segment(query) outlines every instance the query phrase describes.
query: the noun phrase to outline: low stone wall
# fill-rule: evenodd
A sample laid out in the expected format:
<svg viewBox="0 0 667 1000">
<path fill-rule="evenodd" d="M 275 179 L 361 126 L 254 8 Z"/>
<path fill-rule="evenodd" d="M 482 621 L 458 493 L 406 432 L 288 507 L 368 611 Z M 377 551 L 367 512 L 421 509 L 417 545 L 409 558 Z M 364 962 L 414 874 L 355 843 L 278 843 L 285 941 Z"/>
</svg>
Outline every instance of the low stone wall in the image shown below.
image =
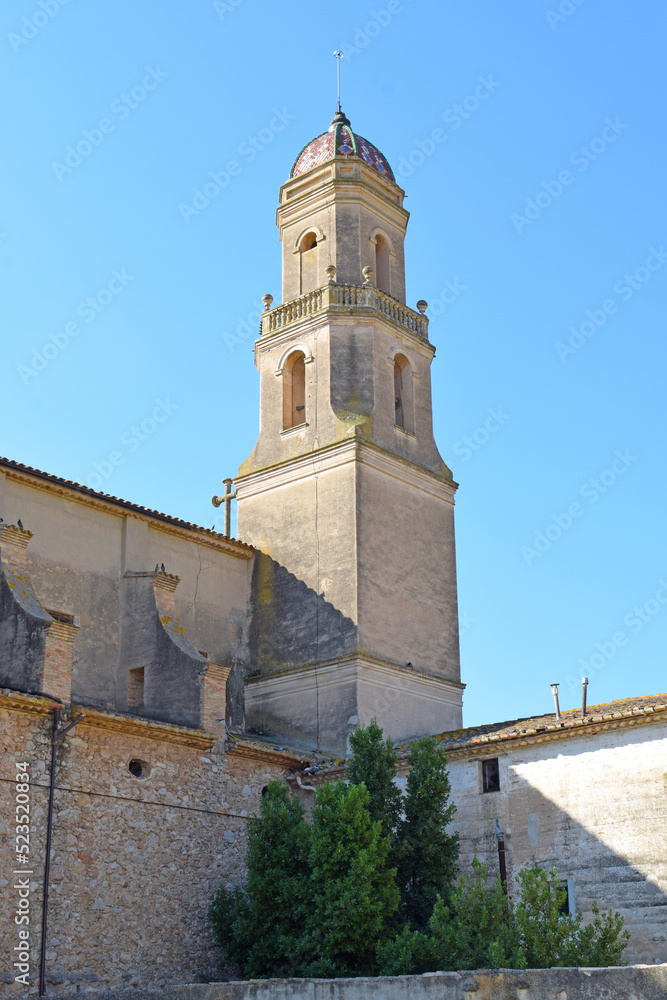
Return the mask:
<svg viewBox="0 0 667 1000">
<path fill-rule="evenodd" d="M 177 986 L 160 989 L 137 989 L 88 993 L 93 1000 L 617 1000 L 664 1000 L 667 996 L 667 965 L 595 969 L 560 969 L 517 971 L 486 971 L 428 974 L 420 976 L 326 980 L 306 979 L 274 980 Z"/>
</svg>

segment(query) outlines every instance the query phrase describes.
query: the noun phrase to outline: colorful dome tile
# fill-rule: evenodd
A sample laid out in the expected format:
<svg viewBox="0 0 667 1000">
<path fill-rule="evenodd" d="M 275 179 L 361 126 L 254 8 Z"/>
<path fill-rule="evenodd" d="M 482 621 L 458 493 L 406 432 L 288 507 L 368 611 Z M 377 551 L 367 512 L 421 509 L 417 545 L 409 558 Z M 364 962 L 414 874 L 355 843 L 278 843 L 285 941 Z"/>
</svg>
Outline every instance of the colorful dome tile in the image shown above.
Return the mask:
<svg viewBox="0 0 667 1000">
<path fill-rule="evenodd" d="M 352 156 L 362 159 L 373 169 L 391 181 L 395 183 L 394 175 L 386 158 L 375 146 L 366 139 L 354 133 L 342 112 L 338 112 L 331 125 L 329 130 L 313 139 L 301 150 L 292 167 L 289 177 L 296 177 L 319 165 L 332 159 L 336 156 Z"/>
</svg>

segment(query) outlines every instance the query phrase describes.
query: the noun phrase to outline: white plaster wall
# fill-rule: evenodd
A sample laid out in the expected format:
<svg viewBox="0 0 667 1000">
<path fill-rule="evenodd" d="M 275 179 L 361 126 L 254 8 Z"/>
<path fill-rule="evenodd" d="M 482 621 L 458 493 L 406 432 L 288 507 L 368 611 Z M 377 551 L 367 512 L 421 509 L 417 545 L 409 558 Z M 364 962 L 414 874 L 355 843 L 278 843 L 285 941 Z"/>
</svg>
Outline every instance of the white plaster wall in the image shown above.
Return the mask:
<svg viewBox="0 0 667 1000">
<path fill-rule="evenodd" d="M 493 793 L 481 793 L 481 758 L 451 760 L 452 795 L 458 809 L 453 826 L 461 835 L 461 865 L 467 870 L 474 855 L 487 862 L 492 873 L 498 873 L 498 855 L 494 828 L 497 817 L 504 832 L 510 892 L 516 892 L 516 875 L 522 868 L 535 862 L 574 880 L 576 907 L 589 917 L 594 899 L 603 909 L 620 910 L 632 935 L 624 960 L 650 963 L 667 961 L 667 725 L 657 723 L 541 744 L 510 751 L 490 750 L 488 756 L 499 758 L 501 791 Z"/>
</svg>

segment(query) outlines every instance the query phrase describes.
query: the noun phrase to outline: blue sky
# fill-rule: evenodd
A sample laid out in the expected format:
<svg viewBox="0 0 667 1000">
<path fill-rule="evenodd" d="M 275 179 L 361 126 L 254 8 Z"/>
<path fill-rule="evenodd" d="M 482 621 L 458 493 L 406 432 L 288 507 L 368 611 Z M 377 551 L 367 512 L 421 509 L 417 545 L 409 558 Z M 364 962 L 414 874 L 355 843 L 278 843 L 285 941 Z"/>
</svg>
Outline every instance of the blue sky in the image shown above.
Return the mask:
<svg viewBox="0 0 667 1000">
<path fill-rule="evenodd" d="M 667 459 L 664 428 L 667 238 L 664 191 L 665 7 L 652 0 L 633 7 L 617 0 L 514 3 L 395 0 L 373 4 L 258 0 L 85 4 L 79 0 L 6 0 L 0 16 L 1 85 L 4 137 L 0 242 L 4 414 L 0 452 L 8 457 L 207 526 L 223 524 L 209 497 L 251 452 L 258 428 L 258 381 L 250 350 L 264 291 L 280 299 L 280 248 L 274 221 L 278 191 L 303 143 L 327 128 L 335 106 L 335 48 L 343 48 L 342 104 L 355 129 L 384 151 L 406 190 L 411 217 L 406 244 L 408 302 L 430 301 L 435 437 L 458 482 L 457 535 L 466 725 L 551 710 L 550 682 L 559 681 L 563 708 L 579 704 L 581 673 L 589 675 L 591 703 L 666 690 L 667 584 L 663 496 Z M 187 211 L 214 173 L 220 190 Z"/>
</svg>

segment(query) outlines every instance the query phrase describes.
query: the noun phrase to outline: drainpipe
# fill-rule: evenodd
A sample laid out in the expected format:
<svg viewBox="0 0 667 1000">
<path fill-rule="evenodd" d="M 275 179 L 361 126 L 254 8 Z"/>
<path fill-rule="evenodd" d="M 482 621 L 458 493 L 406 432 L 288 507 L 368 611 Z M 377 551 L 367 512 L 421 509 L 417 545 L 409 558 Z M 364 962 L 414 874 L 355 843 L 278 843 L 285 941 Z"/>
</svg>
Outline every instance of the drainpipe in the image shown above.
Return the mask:
<svg viewBox="0 0 667 1000">
<path fill-rule="evenodd" d="M 65 735 L 86 716 L 81 714 L 62 730 L 58 732 L 62 708 L 54 707 L 53 721 L 51 763 L 47 825 L 46 851 L 44 873 L 42 924 L 40 964 L 39 997 L 45 996 L 45 975 L 48 905 L 50 866 L 50 856 L 52 836 L 54 798 L 55 787 L 56 753 L 58 744 Z"/>
<path fill-rule="evenodd" d="M 587 711 L 587 687 L 589 682 L 587 677 L 582 677 L 582 718 L 586 717 Z"/>
<path fill-rule="evenodd" d="M 507 895 L 507 886 L 506 865 L 504 839 L 504 835 L 500 828 L 499 821 L 497 818 L 496 822 L 495 831 L 498 846 L 499 870 L 502 888 L 505 895 Z"/>
</svg>

